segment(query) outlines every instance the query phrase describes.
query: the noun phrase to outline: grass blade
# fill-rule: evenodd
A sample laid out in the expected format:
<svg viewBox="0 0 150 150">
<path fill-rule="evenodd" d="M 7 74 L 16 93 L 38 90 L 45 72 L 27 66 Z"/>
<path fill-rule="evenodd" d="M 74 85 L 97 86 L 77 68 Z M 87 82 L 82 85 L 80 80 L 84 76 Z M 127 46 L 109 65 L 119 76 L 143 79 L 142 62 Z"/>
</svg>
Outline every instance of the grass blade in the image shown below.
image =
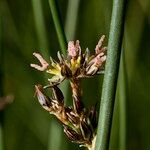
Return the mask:
<svg viewBox="0 0 150 150">
<path fill-rule="evenodd" d="M 55 26 L 55 27 L 57 34 L 59 42 L 61 49 L 64 54 L 66 53 L 66 48 L 67 50 L 66 45 L 67 47 L 67 42 L 63 27 L 63 26 L 60 15 L 58 7 L 57 2 L 56 0 L 49 0 L 49 4 L 51 11 L 53 19 Z"/>
<path fill-rule="evenodd" d="M 119 85 L 118 91 L 119 101 L 119 128 L 119 149 L 122 150 L 126 150 L 126 109 L 127 93 L 127 75 L 125 63 L 125 54 L 124 49 L 122 53 L 121 60 L 119 74 L 119 82 L 120 80 Z"/>
<path fill-rule="evenodd" d="M 68 3 L 67 13 L 66 17 L 65 30 L 66 35 L 68 40 L 74 40 L 76 27 L 77 19 L 79 4 L 80 1 L 78 0 L 69 0 Z"/>
<path fill-rule="evenodd" d="M 111 19 L 110 32 L 108 45 L 107 60 L 105 68 L 105 73 L 103 86 L 102 93 L 102 97 L 100 106 L 99 121 L 98 126 L 96 143 L 95 150 L 108 150 L 109 146 L 110 133 L 111 129 L 112 120 L 114 103 L 116 91 L 117 82 L 119 66 L 120 57 L 122 41 L 123 30 L 124 24 L 125 4 L 126 1 L 124 0 L 114 0 L 113 3 L 112 17 Z"/>
<path fill-rule="evenodd" d="M 46 56 L 48 56 L 48 52 L 46 52 L 48 49 L 48 42 L 46 32 L 46 28 L 44 19 L 42 5 L 41 0 L 32 0 L 32 3 L 34 16 L 36 28 L 38 38 L 40 49 L 43 49 L 42 53 L 46 53 Z"/>
<path fill-rule="evenodd" d="M 56 121 L 57 120 L 55 120 L 51 118 L 51 120 L 49 132 L 48 150 L 58 150 L 62 148 L 62 144 L 61 146 L 62 142 L 62 138 L 61 140 L 62 136 L 62 129 L 61 128 Z"/>
</svg>

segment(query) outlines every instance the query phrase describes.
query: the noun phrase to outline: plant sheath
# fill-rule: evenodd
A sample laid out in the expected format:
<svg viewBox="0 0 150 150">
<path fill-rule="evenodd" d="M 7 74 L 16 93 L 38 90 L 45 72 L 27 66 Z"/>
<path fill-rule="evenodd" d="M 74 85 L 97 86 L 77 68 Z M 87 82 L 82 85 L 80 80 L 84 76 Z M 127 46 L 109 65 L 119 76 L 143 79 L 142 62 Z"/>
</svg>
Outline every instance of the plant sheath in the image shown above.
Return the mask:
<svg viewBox="0 0 150 150">
<path fill-rule="evenodd" d="M 95 150 L 108 150 L 109 148 L 110 133 L 111 129 L 112 120 L 115 98 L 117 83 L 118 74 L 120 58 L 121 49 L 123 33 L 124 25 L 125 8 L 126 0 L 114 0 L 113 3 L 112 17 L 111 18 L 110 31 L 108 45 L 107 59 L 105 69 L 105 73 L 103 85 L 101 102 L 100 106 L 99 119 L 98 126 L 96 143 L 95 148 Z"/>
</svg>

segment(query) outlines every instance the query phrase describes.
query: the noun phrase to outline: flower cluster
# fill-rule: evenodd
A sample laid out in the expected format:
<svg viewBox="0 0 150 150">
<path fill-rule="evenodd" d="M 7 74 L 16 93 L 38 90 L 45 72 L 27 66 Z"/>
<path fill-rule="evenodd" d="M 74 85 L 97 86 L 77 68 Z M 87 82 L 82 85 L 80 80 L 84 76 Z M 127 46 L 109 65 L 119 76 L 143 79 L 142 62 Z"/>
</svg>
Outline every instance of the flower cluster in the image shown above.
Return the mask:
<svg viewBox="0 0 150 150">
<path fill-rule="evenodd" d="M 40 61 L 41 65 L 42 66 L 40 66 L 36 64 L 31 64 L 31 66 L 40 71 L 42 71 L 46 70 L 48 74 L 49 73 L 54 75 L 49 81 L 52 83 L 58 84 L 64 80 L 65 79 L 69 79 L 74 78 L 78 79 L 86 77 L 90 77 L 96 74 L 101 68 L 106 59 L 105 50 L 106 52 L 106 47 L 102 47 L 102 44 L 104 40 L 105 36 L 102 36 L 97 45 L 95 49 L 95 53 L 94 55 L 90 55 L 88 48 L 86 49 L 85 53 L 82 53 L 80 45 L 78 39 L 75 43 L 72 41 L 71 40 L 68 44 L 68 55 L 66 60 L 63 55 L 58 51 L 57 55 L 59 60 L 59 62 L 57 62 L 50 57 L 51 64 L 49 66 L 49 63 L 44 60 L 41 55 L 37 53 L 33 53 L 34 56 Z"/>
<path fill-rule="evenodd" d="M 81 79 L 84 78 L 91 77 L 99 73 L 103 69 L 103 65 L 106 60 L 106 47 L 102 47 L 105 36 L 103 35 L 96 46 L 94 55 L 90 55 L 88 47 L 84 53 L 82 52 L 78 39 L 76 42 L 70 41 L 68 44 L 68 54 L 66 58 L 59 52 L 57 54 L 58 58 L 58 62 L 50 57 L 50 64 L 38 53 L 33 53 L 34 56 L 40 61 L 41 65 L 31 64 L 31 68 L 32 67 L 40 71 L 45 71 L 48 73 L 53 75 L 52 78 L 48 79 L 49 82 L 47 86 L 36 85 L 35 88 L 37 97 L 39 101 L 43 108 L 49 112 L 57 117 L 62 123 L 64 127 L 64 131 L 68 138 L 72 141 L 80 144 L 80 145 L 88 147 L 91 150 L 92 144 L 96 136 L 97 120 L 97 115 L 96 108 L 92 107 L 89 109 L 85 108 L 82 99 L 82 92 L 80 84 Z M 64 98 L 63 94 L 59 88 L 58 85 L 66 79 L 69 79 L 72 91 L 73 106 L 66 106 L 64 102 Z M 49 88 L 52 90 L 52 94 L 51 98 L 46 95 L 45 90 Z"/>
</svg>

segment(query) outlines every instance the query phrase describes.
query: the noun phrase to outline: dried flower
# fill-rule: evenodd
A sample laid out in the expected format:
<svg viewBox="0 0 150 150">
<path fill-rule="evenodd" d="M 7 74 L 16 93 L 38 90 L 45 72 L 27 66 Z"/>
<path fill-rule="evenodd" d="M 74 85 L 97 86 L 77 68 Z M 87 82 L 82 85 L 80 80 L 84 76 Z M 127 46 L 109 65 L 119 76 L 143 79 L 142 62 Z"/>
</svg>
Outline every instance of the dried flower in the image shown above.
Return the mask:
<svg viewBox="0 0 150 150">
<path fill-rule="evenodd" d="M 31 64 L 31 68 L 32 67 L 40 71 L 42 71 L 46 70 L 49 65 L 43 58 L 39 53 L 35 53 L 35 51 L 33 54 L 40 62 L 42 66 L 40 66 L 36 64 Z"/>
</svg>

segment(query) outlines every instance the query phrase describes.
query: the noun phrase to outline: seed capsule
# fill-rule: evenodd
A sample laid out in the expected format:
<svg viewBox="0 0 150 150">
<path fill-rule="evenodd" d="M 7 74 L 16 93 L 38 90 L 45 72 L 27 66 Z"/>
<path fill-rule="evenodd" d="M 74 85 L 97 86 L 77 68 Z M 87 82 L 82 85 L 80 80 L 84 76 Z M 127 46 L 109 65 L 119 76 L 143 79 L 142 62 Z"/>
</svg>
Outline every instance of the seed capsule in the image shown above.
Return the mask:
<svg viewBox="0 0 150 150">
<path fill-rule="evenodd" d="M 66 126 L 64 126 L 64 132 L 67 136 L 69 139 L 70 140 L 73 142 L 80 143 L 82 143 L 83 142 L 82 137 L 80 134 L 70 128 Z"/>
<path fill-rule="evenodd" d="M 41 85 L 35 85 L 36 94 L 39 102 L 45 110 L 50 111 L 51 111 L 51 105 L 50 100 L 47 96 L 43 94 L 42 89 L 43 89 Z"/>
<path fill-rule="evenodd" d="M 53 96 L 54 100 L 58 101 L 59 104 L 63 105 L 64 103 L 64 98 L 63 94 L 59 88 L 57 87 L 59 86 L 54 85 L 56 86 L 52 86 Z"/>
</svg>

